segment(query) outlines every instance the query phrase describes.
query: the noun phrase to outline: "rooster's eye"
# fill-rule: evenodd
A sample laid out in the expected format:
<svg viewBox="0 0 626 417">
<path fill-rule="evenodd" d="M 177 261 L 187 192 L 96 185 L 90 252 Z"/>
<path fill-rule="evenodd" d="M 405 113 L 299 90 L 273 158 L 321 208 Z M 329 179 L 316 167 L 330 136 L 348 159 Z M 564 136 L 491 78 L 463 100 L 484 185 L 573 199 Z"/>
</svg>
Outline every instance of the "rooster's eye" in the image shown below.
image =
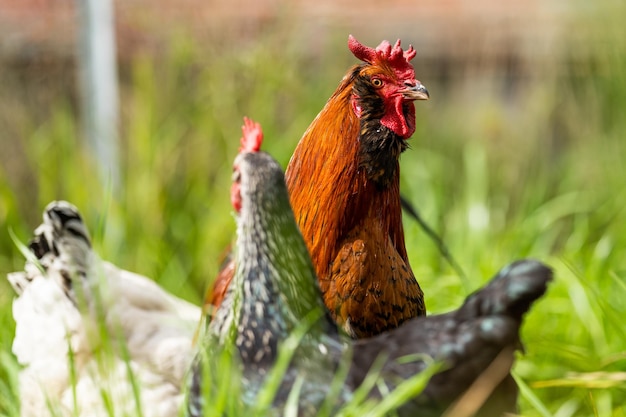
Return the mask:
<svg viewBox="0 0 626 417">
<path fill-rule="evenodd" d="M 372 78 L 371 83 L 372 81 L 372 85 L 376 88 L 379 88 L 383 86 L 383 81 L 381 79 L 377 78 Z"/>
</svg>

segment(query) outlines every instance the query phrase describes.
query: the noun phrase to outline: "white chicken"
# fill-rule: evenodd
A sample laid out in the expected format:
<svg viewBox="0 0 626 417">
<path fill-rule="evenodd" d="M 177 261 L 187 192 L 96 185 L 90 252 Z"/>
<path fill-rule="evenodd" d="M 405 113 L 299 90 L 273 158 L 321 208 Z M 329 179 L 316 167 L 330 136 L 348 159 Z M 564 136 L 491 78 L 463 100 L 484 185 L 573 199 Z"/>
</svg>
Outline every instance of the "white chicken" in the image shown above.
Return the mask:
<svg viewBox="0 0 626 417">
<path fill-rule="evenodd" d="M 166 417 L 178 415 L 183 398 L 183 385 L 194 354 L 192 340 L 201 315 L 199 308 L 166 292 L 150 279 L 118 268 L 113 264 L 100 260 L 92 249 L 89 234 L 77 209 L 66 201 L 51 202 L 44 211 L 44 223 L 36 229 L 29 248 L 33 256 L 27 260 L 24 272 L 9 273 L 8 278 L 18 295 L 13 304 L 13 315 L 17 326 L 12 349 L 23 369 L 19 376 L 22 417 L 63 416 L 123 416 Z"/>
</svg>

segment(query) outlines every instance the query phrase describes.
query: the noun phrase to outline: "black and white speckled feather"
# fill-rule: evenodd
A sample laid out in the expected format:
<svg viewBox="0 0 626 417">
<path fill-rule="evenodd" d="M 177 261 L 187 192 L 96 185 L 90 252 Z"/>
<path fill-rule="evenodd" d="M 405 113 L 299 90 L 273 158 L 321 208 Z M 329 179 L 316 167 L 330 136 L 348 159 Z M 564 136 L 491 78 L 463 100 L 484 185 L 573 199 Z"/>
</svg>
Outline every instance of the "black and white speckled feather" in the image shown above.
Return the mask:
<svg viewBox="0 0 626 417">
<path fill-rule="evenodd" d="M 299 409 L 302 415 L 313 414 L 325 398 L 336 367 L 335 358 L 343 349 L 335 325 L 326 310 L 308 252 L 291 210 L 282 170 L 272 157 L 262 152 L 245 152 L 235 159 L 235 181 L 239 182 L 242 205 L 237 220 L 236 272 L 223 300 L 208 328 L 207 347 L 215 351 L 219 347 L 236 346 L 243 372 L 243 400 L 251 403 L 264 382 L 264 377 L 276 360 L 282 342 L 308 317 L 317 313 L 318 317 L 303 338 L 274 401 L 277 411 L 282 407 L 298 375 L 307 377 L 300 393 Z M 199 393 L 199 365 L 195 372 L 189 411 L 191 415 L 200 415 L 202 406 L 195 396 Z"/>
</svg>

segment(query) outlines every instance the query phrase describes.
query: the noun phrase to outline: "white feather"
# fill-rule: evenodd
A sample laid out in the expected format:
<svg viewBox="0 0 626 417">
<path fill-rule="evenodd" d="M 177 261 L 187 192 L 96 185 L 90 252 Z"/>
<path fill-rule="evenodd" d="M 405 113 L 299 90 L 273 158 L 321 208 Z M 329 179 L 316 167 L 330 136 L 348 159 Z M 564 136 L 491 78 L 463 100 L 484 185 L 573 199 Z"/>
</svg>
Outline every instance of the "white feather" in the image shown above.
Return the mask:
<svg viewBox="0 0 626 417">
<path fill-rule="evenodd" d="M 35 232 L 56 247 L 40 259 L 44 272 L 28 260 L 24 272 L 9 273 L 9 280 L 19 295 L 13 302 L 13 313 L 16 324 L 13 352 L 24 367 L 19 376 L 21 405 L 21 416 L 38 417 L 53 415 L 72 416 L 109 416 L 102 393 L 108 394 L 116 416 L 137 415 L 139 407 L 144 417 L 166 417 L 178 415 L 182 402 L 184 382 L 193 357 L 192 339 L 201 315 L 199 308 L 166 292 L 150 279 L 118 268 L 113 264 L 99 260 L 91 250 L 86 230 L 81 220 L 71 220 L 67 224 L 54 216 L 52 209 L 76 210 L 65 202 L 53 202 L 46 208 L 43 224 Z M 67 226 L 83 231 L 87 239 L 82 239 L 74 233 L 62 229 Z M 139 388 L 139 403 L 134 399 L 133 378 Z"/>
</svg>

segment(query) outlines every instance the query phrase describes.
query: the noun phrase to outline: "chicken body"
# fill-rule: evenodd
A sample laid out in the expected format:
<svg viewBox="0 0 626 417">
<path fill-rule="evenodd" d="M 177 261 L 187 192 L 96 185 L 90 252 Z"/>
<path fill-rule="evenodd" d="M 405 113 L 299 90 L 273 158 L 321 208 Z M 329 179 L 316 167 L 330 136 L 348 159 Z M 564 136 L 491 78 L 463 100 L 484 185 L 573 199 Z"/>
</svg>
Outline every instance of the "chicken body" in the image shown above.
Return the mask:
<svg viewBox="0 0 626 417">
<path fill-rule="evenodd" d="M 415 131 L 415 110 L 413 101 L 428 99 L 428 92 L 416 78 L 410 61 L 416 53 L 411 47 L 403 52 L 399 41 L 393 46 L 385 41 L 375 49 L 365 47 L 350 36 L 348 44 L 355 56 L 365 62 L 350 69 L 334 93 L 300 140 L 286 170 L 286 180 L 295 217 L 311 255 L 326 305 L 335 321 L 353 338 L 369 337 L 399 326 L 402 322 L 426 313 L 422 291 L 410 267 L 404 240 L 399 187 L 399 156 L 407 147 L 406 141 Z M 218 306 L 232 276 L 232 262 L 220 272 L 213 288 L 211 304 Z"/>
<path fill-rule="evenodd" d="M 9 273 L 9 280 L 19 295 L 13 304 L 16 333 L 13 343 L 13 351 L 24 368 L 19 375 L 21 416 L 108 416 L 110 407 L 116 415 L 136 415 L 140 409 L 144 416 L 164 417 L 177 415 L 182 401 L 181 387 L 192 358 L 192 337 L 200 315 L 200 309 L 169 294 L 148 278 L 120 269 L 114 265 L 100 260 L 92 250 L 88 232 L 76 208 L 67 202 L 52 202 L 45 210 L 43 224 L 37 228 L 29 249 L 38 260 L 28 260 L 24 272 Z M 136 394 L 133 386 L 135 382 L 140 389 Z"/>
<path fill-rule="evenodd" d="M 365 62 L 352 68 L 303 136 L 296 148 L 286 171 L 286 178 L 292 206 L 315 265 L 326 304 L 337 323 L 353 338 L 369 337 L 396 327 L 408 319 L 425 314 L 423 294 L 410 267 L 404 241 L 399 188 L 399 156 L 407 147 L 406 141 L 415 131 L 415 112 L 413 100 L 428 99 L 428 93 L 415 76 L 410 60 L 415 54 L 412 48 L 402 51 L 399 40 L 393 47 L 385 41 L 376 50 L 365 47 L 350 36 L 349 45 L 353 53 Z"/>
<path fill-rule="evenodd" d="M 507 413 L 516 413 L 518 389 L 510 374 L 515 350 L 523 348 L 519 334 L 523 316 L 534 302 L 544 294 L 552 276 L 551 270 L 541 263 L 533 260 L 521 260 L 513 263 L 504 268 L 483 288 L 470 295 L 459 309 L 444 314 L 412 319 L 398 328 L 370 339 L 357 340 L 353 344 L 352 366 L 346 383 L 355 388 L 362 383 L 368 371 L 379 355 L 384 354 L 387 358 L 380 375 L 389 389 L 393 389 L 402 381 L 422 371 L 429 365 L 425 358 L 442 362 L 445 369 L 432 377 L 425 389 L 420 395 L 406 402 L 397 412 L 403 416 L 439 416 L 447 410 L 451 416 L 459 415 L 489 417 L 499 417 Z M 378 397 L 379 392 L 372 392 L 371 396 Z"/>
<path fill-rule="evenodd" d="M 188 411 L 191 416 L 202 416 L 205 408 L 210 406 L 203 401 L 203 394 L 213 386 L 220 386 L 225 371 L 215 364 L 222 356 L 218 353 L 226 350 L 236 357 L 236 362 L 241 368 L 242 401 L 252 408 L 258 401 L 257 396 L 278 356 L 279 348 L 294 331 L 305 323 L 310 324 L 291 361 L 273 402 L 273 411 L 280 415 L 292 387 L 297 379 L 302 379 L 298 415 L 315 415 L 328 393 L 328 385 L 335 372 L 335 359 L 346 348 L 340 343 L 336 326 L 328 315 L 321 296 L 314 269 L 290 207 L 282 170 L 274 158 L 259 150 L 262 135 L 259 125 L 247 120 L 243 130 L 243 151 L 235 158 L 234 179 L 231 197 L 237 216 L 236 271 L 223 300 L 209 325 L 203 345 L 208 353 L 200 357 L 193 373 Z M 206 365 L 218 370 L 210 372 L 209 388 L 204 379 Z"/>
</svg>

